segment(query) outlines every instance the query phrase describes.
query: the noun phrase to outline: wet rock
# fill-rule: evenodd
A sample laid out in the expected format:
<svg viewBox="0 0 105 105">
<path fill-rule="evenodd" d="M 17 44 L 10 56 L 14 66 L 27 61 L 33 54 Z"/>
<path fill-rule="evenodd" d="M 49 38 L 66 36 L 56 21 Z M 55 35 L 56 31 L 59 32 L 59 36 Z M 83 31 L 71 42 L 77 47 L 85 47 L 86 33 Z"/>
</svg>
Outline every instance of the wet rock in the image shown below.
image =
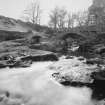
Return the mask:
<svg viewBox="0 0 105 105">
<path fill-rule="evenodd" d="M 79 81 L 76 81 L 72 79 L 74 78 L 71 79 L 68 77 L 63 76 L 59 73 L 53 73 L 52 75 L 58 82 L 64 86 L 68 86 L 81 87 L 85 86 L 92 87 L 94 85 L 91 83 L 87 83 Z"/>
<path fill-rule="evenodd" d="M 2 94 L 0 94 L 0 102 L 2 102 L 6 99 L 4 98 L 9 98 L 10 97 L 10 93 L 7 91 Z"/>
<path fill-rule="evenodd" d="M 92 83 L 93 83 L 93 80 L 91 81 L 91 79 L 90 80 L 91 82 L 88 81 L 88 82 L 82 80 L 83 78 L 81 76 L 79 80 L 75 79 L 75 77 L 66 76 L 66 75 L 64 76 L 58 72 L 57 73 L 54 73 L 52 74 L 53 78 L 55 78 L 56 81 L 57 81 L 64 86 L 74 86 L 74 87 L 83 87 L 84 86 L 92 87 L 93 85 Z M 90 77 L 89 78 L 90 78 Z"/>
<path fill-rule="evenodd" d="M 7 90 L 5 94 L 6 94 L 6 97 L 9 97 L 10 95 L 10 94 Z"/>
<path fill-rule="evenodd" d="M 4 96 L 0 96 L 0 102 L 2 102 L 4 98 Z"/>
<path fill-rule="evenodd" d="M 31 62 L 40 61 L 57 61 L 58 59 L 58 58 L 54 53 L 47 51 L 39 50 L 31 49 L 27 47 L 23 49 L 23 46 L 21 50 L 20 46 L 18 50 L 17 48 L 17 51 L 6 52 L 4 53 L 0 53 L 0 61 L 1 59 L 0 64 L 0 68 L 11 67 L 9 68 L 18 67 L 28 67 L 33 63 Z"/>
<path fill-rule="evenodd" d="M 30 67 L 30 66 L 32 63 L 31 59 L 30 61 L 28 60 L 29 61 L 24 61 L 21 60 L 17 61 L 13 64 L 11 65 L 7 65 L 11 68 L 16 67 L 14 68 L 23 67 L 25 68 L 26 67 Z"/>
<path fill-rule="evenodd" d="M 49 54 L 39 55 L 32 55 L 26 56 L 21 58 L 21 60 L 26 61 L 26 60 L 39 61 L 57 61 L 58 60 L 57 56 L 52 53 L 53 54 Z"/>
<path fill-rule="evenodd" d="M 85 58 L 81 56 L 77 58 L 79 59 L 78 60 L 82 61 L 86 59 Z"/>
<path fill-rule="evenodd" d="M 49 70 L 51 66 L 51 70 L 55 71 L 56 72 L 52 74 L 52 76 L 56 81 L 65 86 L 74 86 L 79 87 L 86 86 L 90 87 L 94 86 L 92 84 L 94 79 L 92 78 L 91 74 L 98 69 L 96 65 L 90 65 L 84 64 L 85 63 L 80 61 L 80 60 L 77 59 L 79 58 L 76 58 L 72 59 L 64 59 L 55 63 L 49 67 Z"/>
<path fill-rule="evenodd" d="M 59 83 L 63 84 L 61 85 L 67 86 L 71 86 L 71 82 L 69 81 L 63 81 Z"/>
<path fill-rule="evenodd" d="M 75 57 L 73 56 L 68 56 L 70 55 L 66 56 L 66 59 L 73 59 Z"/>
<path fill-rule="evenodd" d="M 64 81 L 60 82 L 62 85 L 67 86 L 79 87 L 88 86 L 86 87 L 91 87 L 94 86 L 90 83 L 86 83 L 74 81 L 70 82 L 72 81 Z"/>
<path fill-rule="evenodd" d="M 93 91 L 92 98 L 96 99 L 101 100 L 105 98 L 105 84 L 104 86 L 105 82 L 105 71 L 98 71 L 100 72 L 96 72 L 92 73 L 92 76 L 94 80 L 93 85 L 93 89 L 92 87 Z"/>
<path fill-rule="evenodd" d="M 0 63 L 0 68 L 4 68 L 9 67 L 11 68 L 16 67 L 28 67 L 33 63 L 30 61 L 22 61 L 21 59 L 19 60 L 14 59 L 10 59 L 8 60 L 2 60 Z"/>
<path fill-rule="evenodd" d="M 95 64 L 100 65 L 105 63 L 103 59 L 97 58 L 93 58 L 95 59 L 88 59 L 86 60 L 86 64 L 94 65 Z"/>
</svg>

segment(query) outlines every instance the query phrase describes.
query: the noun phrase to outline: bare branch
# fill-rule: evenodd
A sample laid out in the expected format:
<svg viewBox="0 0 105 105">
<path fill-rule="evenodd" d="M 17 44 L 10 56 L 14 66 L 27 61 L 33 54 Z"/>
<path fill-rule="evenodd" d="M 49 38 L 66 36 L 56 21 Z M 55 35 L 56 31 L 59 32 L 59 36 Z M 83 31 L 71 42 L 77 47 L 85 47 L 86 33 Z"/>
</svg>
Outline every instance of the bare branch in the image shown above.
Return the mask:
<svg viewBox="0 0 105 105">
<path fill-rule="evenodd" d="M 40 8 L 40 3 L 37 1 L 32 1 L 34 2 L 30 3 L 26 9 L 25 11 L 24 9 L 24 16 L 27 20 L 26 21 L 32 22 L 34 24 L 40 24 L 40 20 L 42 11 Z"/>
</svg>

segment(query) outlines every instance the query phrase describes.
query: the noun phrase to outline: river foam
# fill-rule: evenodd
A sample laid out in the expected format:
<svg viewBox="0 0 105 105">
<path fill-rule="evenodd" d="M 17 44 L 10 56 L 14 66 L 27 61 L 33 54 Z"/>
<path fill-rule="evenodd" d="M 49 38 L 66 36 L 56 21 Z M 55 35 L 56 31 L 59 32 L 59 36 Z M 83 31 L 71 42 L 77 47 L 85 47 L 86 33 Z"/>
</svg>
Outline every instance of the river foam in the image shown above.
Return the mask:
<svg viewBox="0 0 105 105">
<path fill-rule="evenodd" d="M 8 105 L 8 103 L 12 105 L 15 101 L 19 100 L 20 104 L 18 105 L 94 105 L 94 103 L 91 98 L 92 90 L 86 87 L 79 88 L 73 87 L 65 87 L 61 85 L 52 79 L 51 76 L 52 70 L 51 72 L 48 68 L 48 66 L 54 64 L 51 62 L 40 62 L 38 63 L 34 63 L 31 67 L 27 68 L 23 68 L 11 69 L 8 68 L 1 71 L 0 76 L 0 95 L 5 94 L 6 90 L 7 91 L 10 93 L 10 97 L 9 97 L 6 102 L 4 98 L 4 101 L 1 103 L 0 101 L 0 105 Z"/>
</svg>

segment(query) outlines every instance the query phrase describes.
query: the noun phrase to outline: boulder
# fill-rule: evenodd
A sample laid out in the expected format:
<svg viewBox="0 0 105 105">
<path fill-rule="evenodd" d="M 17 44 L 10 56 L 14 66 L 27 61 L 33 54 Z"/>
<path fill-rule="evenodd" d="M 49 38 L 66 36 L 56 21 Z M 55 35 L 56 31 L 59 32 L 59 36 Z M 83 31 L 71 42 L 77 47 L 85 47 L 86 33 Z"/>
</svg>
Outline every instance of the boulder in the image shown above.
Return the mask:
<svg viewBox="0 0 105 105">
<path fill-rule="evenodd" d="M 0 64 L 0 68 L 11 67 L 28 67 L 33 63 L 31 62 L 40 61 L 57 61 L 58 59 L 58 58 L 55 53 L 47 51 L 32 49 L 31 49 L 27 47 L 19 46 L 17 50 L 17 46 L 15 49 L 14 47 L 15 51 L 12 51 L 0 53 L 0 60 L 1 60 Z"/>
<path fill-rule="evenodd" d="M 96 99 L 101 100 L 105 98 L 105 84 L 104 86 L 105 82 L 105 71 L 98 71 L 100 72 L 96 72 L 92 73 L 92 76 L 94 80 L 92 90 L 93 88 L 93 91 L 92 98 Z"/>
<path fill-rule="evenodd" d="M 85 59 L 85 58 L 81 56 L 77 58 L 79 59 L 77 60 L 84 61 Z"/>
<path fill-rule="evenodd" d="M 92 87 L 94 85 L 90 82 L 84 82 L 79 80 L 78 82 L 78 80 L 74 80 L 74 79 L 68 76 L 63 76 L 59 73 L 54 73 L 51 75 L 55 78 L 56 78 L 57 81 L 64 86 L 70 86 L 81 87 L 85 86 Z"/>
<path fill-rule="evenodd" d="M 53 78 L 61 84 L 65 86 L 75 86 L 79 87 L 83 86 L 87 86 L 91 87 L 93 82 L 93 78 L 91 77 L 91 73 L 97 70 L 98 69 L 96 65 L 88 65 L 83 62 L 79 61 L 78 58 L 73 58 L 75 59 L 61 59 L 60 61 L 53 63 L 50 67 L 49 65 L 49 69 L 53 70 L 54 71 L 55 71 L 52 75 Z"/>
<path fill-rule="evenodd" d="M 16 61 L 13 65 L 9 65 L 9 67 L 13 68 L 14 67 L 25 67 L 23 68 L 28 67 L 32 64 L 32 61 L 30 60 L 26 61 L 18 60 L 20 61 Z"/>
</svg>

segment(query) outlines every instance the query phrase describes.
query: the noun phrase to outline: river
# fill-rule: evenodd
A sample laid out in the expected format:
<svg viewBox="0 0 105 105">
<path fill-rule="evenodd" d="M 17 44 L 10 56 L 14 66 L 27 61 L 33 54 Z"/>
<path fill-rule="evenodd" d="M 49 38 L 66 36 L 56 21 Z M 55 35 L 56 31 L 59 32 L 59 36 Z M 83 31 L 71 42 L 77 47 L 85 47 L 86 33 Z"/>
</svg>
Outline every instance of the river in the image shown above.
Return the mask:
<svg viewBox="0 0 105 105">
<path fill-rule="evenodd" d="M 0 103 L 0 105 L 95 105 L 94 101 L 91 98 L 92 91 L 90 88 L 84 87 L 80 88 L 72 87 L 66 87 L 62 85 L 57 82 L 51 77 L 52 71 L 48 69 L 48 66 L 54 64 L 51 62 L 39 62 L 32 64 L 32 66 L 27 68 L 16 68 L 10 69 L 8 68 L 0 70 L 0 98 L 3 97 L 3 99 Z M 8 97 L 5 96 L 6 92 L 10 92 L 10 96 Z"/>
</svg>

